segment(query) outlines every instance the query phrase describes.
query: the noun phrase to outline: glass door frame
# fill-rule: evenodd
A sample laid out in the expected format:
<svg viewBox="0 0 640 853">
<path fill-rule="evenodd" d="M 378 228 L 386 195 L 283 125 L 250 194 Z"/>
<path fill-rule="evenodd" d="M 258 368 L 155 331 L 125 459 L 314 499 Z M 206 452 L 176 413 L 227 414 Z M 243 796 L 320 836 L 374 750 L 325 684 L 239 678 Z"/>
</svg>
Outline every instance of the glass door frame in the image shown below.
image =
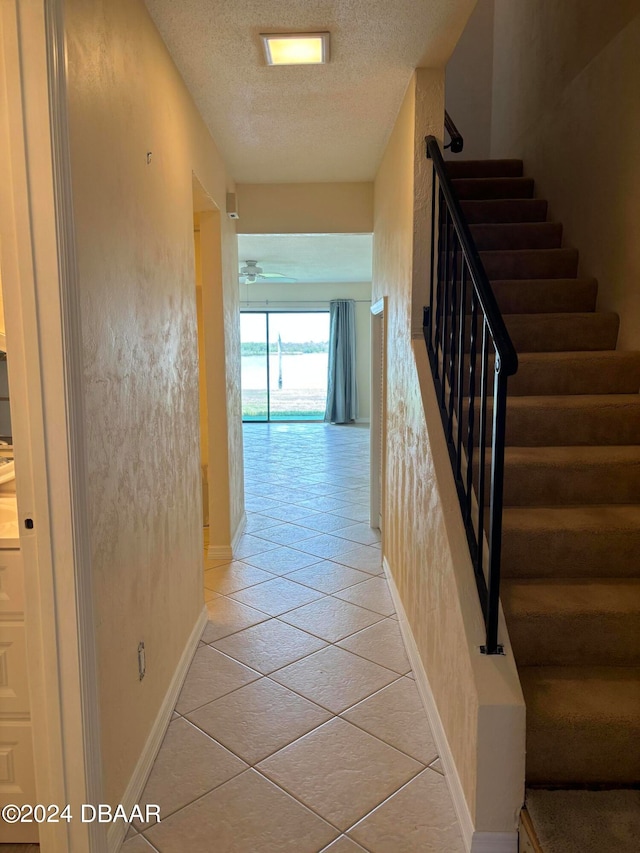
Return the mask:
<svg viewBox="0 0 640 853">
<path fill-rule="evenodd" d="M 262 308 L 256 309 L 240 309 L 240 314 L 261 314 L 265 316 L 266 364 L 266 375 L 267 417 L 263 419 L 253 418 L 247 419 L 242 415 L 242 424 L 259 423 L 322 423 L 324 418 L 278 418 L 274 420 L 271 416 L 270 358 L 269 318 L 269 314 L 323 314 L 330 315 L 329 307 L 326 308 L 300 309 L 301 308 L 281 309 Z"/>
</svg>

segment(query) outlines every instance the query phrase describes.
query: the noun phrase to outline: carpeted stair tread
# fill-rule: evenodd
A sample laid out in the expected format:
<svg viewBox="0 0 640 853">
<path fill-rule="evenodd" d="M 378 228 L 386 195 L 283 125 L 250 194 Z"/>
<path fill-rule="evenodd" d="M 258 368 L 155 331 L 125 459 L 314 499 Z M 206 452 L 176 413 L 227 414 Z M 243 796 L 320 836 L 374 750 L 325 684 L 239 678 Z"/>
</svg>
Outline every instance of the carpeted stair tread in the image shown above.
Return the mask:
<svg viewBox="0 0 640 853">
<path fill-rule="evenodd" d="M 640 666 L 640 579 L 628 578 L 606 578 L 536 579 L 505 579 L 501 591 L 501 598 L 509 626 L 509 635 L 518 666 L 579 666 L 587 660 L 591 666 Z"/>
<path fill-rule="evenodd" d="M 526 806 L 544 853 L 630 853 L 638 853 L 640 834 L 640 791 L 616 788 L 608 790 L 572 790 L 528 788 L 526 794 Z"/>
<path fill-rule="evenodd" d="M 562 224 L 555 222 L 532 222 L 534 223 L 479 224 L 471 225 L 470 229 L 477 247 L 480 251 L 495 250 L 531 250 L 560 248 L 562 239 Z"/>
<path fill-rule="evenodd" d="M 583 278 L 544 278 L 542 279 L 492 279 L 491 284 L 500 308 L 504 314 L 587 312 L 595 311 L 597 295 L 597 283 L 595 279 Z"/>
<path fill-rule="evenodd" d="M 578 252 L 571 248 L 549 248 L 545 249 L 516 249 L 489 251 L 481 251 L 480 256 L 489 280 L 520 279 L 544 279 L 571 278 L 576 277 L 578 265 Z"/>
<path fill-rule="evenodd" d="M 502 575 L 507 578 L 632 577 L 640 578 L 640 505 L 593 505 L 562 507 L 506 507 L 503 516 Z"/>
<path fill-rule="evenodd" d="M 611 446 L 516 447 L 505 447 L 504 506 L 554 506 L 608 504 L 640 504 L 640 446 Z M 487 453 L 486 466 L 489 471 L 491 454 Z"/>
<path fill-rule="evenodd" d="M 612 350 L 616 347 L 619 325 L 619 316 L 611 312 L 582 312 L 566 313 L 527 314 L 504 314 L 504 320 L 514 345 L 518 353 L 533 352 L 575 351 L 582 350 L 587 351 Z"/>
<path fill-rule="evenodd" d="M 461 200 L 461 208 L 469 223 L 505 223 L 528 222 L 545 222 L 547 215 L 547 201 L 540 199 L 497 199 L 487 200 L 478 199 L 474 200 Z"/>
<path fill-rule="evenodd" d="M 518 372 L 509 379 L 509 394 L 515 396 L 569 394 L 636 394 L 640 389 L 640 352 L 628 352 L 611 350 L 595 352 L 520 353 Z"/>
<path fill-rule="evenodd" d="M 495 199 L 510 199 L 533 198 L 534 182 L 531 178 L 519 177 L 489 177 L 487 178 L 468 178 L 452 179 L 452 184 L 460 200 Z"/>
<path fill-rule="evenodd" d="M 521 177 L 523 173 L 523 161 L 515 159 L 471 160 L 463 160 L 455 159 L 446 162 L 446 169 L 450 178 L 509 177 Z"/>
<path fill-rule="evenodd" d="M 640 670 L 636 667 L 595 667 L 586 665 L 574 667 L 521 667 L 519 672 L 527 709 L 527 781 L 529 785 L 604 785 L 615 786 L 636 784 L 640 776 L 640 750 L 636 747 L 640 740 Z"/>
</svg>

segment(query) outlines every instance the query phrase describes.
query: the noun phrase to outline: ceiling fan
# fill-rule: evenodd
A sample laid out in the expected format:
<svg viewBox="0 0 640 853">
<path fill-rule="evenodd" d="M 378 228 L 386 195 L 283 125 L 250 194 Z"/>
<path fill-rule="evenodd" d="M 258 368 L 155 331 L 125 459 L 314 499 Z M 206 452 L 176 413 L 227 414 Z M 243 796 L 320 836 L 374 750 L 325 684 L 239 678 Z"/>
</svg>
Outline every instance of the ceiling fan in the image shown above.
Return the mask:
<svg viewBox="0 0 640 853">
<path fill-rule="evenodd" d="M 291 277 L 278 273 L 264 273 L 262 268 L 258 264 L 257 260 L 246 260 L 245 265 L 240 268 L 240 277 L 244 279 L 246 283 L 253 283 L 259 280 L 283 280 L 295 281 Z"/>
</svg>

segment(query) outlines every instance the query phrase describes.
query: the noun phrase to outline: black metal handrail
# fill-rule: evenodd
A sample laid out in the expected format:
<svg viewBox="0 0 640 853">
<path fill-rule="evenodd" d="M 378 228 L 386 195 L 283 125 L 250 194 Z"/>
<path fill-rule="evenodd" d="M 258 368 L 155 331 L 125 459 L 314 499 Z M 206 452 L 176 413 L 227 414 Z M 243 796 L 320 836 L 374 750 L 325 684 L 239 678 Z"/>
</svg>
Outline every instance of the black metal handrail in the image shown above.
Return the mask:
<svg viewBox="0 0 640 853">
<path fill-rule="evenodd" d="M 507 378 L 518 370 L 517 356 L 456 193 L 448 176 L 438 141 L 429 135 L 426 139 L 427 156 L 433 163 L 433 185 L 431 215 L 431 270 L 429 286 L 429 305 L 425 308 L 424 334 L 464 522 L 486 629 L 486 644 L 481 650 L 487 654 L 501 653 L 498 636 L 507 383 Z M 485 575 L 485 530 L 488 521 L 488 556 Z M 487 451 L 490 447 L 490 479 L 486 478 Z M 489 371 L 493 373 L 493 400 L 489 386 Z M 488 423 L 489 407 L 493 415 Z M 490 349 L 494 360 L 490 366 Z"/>
<path fill-rule="evenodd" d="M 445 109 L 445 129 L 450 138 L 449 144 L 443 147 L 450 149 L 452 153 L 458 153 L 462 152 L 464 145 L 464 140 L 457 127 Z"/>
</svg>

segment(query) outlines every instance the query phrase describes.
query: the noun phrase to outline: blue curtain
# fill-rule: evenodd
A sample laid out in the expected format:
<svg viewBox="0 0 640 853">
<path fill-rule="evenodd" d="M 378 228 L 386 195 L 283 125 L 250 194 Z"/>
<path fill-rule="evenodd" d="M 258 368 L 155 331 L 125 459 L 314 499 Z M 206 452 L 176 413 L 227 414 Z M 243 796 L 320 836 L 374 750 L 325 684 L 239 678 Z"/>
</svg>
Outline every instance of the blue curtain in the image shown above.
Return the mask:
<svg viewBox="0 0 640 853">
<path fill-rule="evenodd" d="M 330 325 L 327 403 L 324 420 L 336 424 L 348 423 L 355 420 L 357 415 L 356 367 L 355 346 L 355 300 L 331 300 L 330 305 Z"/>
</svg>

